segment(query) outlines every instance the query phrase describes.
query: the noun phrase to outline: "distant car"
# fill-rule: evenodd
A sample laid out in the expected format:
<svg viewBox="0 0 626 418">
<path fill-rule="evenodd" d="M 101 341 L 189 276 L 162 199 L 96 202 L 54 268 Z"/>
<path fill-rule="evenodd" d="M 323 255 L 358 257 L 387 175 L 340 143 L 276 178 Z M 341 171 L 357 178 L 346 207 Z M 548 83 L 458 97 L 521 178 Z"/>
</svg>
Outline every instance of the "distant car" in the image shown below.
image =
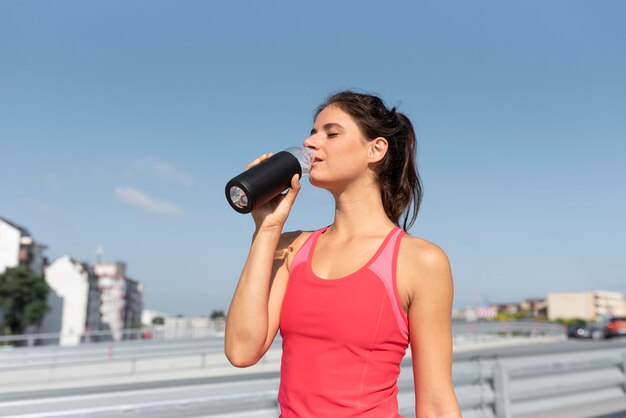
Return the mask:
<svg viewBox="0 0 626 418">
<path fill-rule="evenodd" d="M 573 338 L 588 338 L 589 336 L 589 330 L 583 325 L 571 325 L 567 327 L 567 329 L 568 337 Z"/>
<path fill-rule="evenodd" d="M 583 338 L 588 339 L 599 340 L 605 338 L 605 331 L 603 327 L 594 323 L 589 325 L 570 325 L 568 328 L 568 337 L 573 338 Z"/>
<path fill-rule="evenodd" d="M 611 317 L 607 322 L 604 328 L 605 337 L 608 338 L 619 336 L 626 336 L 626 317 Z"/>
</svg>

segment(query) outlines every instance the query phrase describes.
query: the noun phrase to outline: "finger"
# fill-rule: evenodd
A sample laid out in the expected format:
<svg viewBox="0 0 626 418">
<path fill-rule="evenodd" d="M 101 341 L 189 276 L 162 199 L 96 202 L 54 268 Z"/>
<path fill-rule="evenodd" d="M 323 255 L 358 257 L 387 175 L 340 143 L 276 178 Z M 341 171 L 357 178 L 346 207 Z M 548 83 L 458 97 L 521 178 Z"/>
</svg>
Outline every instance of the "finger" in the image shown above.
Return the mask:
<svg viewBox="0 0 626 418">
<path fill-rule="evenodd" d="M 291 188 L 296 190 L 299 191 L 301 186 L 299 181 L 300 179 L 300 175 L 296 174 L 295 173 L 291 180 Z"/>
<path fill-rule="evenodd" d="M 291 186 L 288 190 L 285 196 L 285 200 L 286 198 L 292 205 L 295 200 L 301 188 L 301 186 L 299 180 L 299 176 L 300 175 L 296 174 L 292 177 L 291 182 Z"/>
<path fill-rule="evenodd" d="M 263 161 L 267 159 L 273 155 L 272 153 L 267 153 L 260 156 L 246 166 L 246 169 L 249 169 L 254 166 L 257 165 Z"/>
</svg>

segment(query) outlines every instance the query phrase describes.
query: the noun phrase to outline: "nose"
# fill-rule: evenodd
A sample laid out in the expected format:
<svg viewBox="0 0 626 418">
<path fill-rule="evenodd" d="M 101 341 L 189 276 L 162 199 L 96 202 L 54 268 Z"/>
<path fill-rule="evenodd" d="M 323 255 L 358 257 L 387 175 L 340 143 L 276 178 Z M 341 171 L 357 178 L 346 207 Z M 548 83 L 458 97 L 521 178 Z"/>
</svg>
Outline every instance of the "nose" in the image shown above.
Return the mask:
<svg viewBox="0 0 626 418">
<path fill-rule="evenodd" d="M 317 141 L 315 137 L 315 134 L 313 134 L 304 140 L 303 145 L 307 148 L 316 149 L 318 148 Z"/>
</svg>

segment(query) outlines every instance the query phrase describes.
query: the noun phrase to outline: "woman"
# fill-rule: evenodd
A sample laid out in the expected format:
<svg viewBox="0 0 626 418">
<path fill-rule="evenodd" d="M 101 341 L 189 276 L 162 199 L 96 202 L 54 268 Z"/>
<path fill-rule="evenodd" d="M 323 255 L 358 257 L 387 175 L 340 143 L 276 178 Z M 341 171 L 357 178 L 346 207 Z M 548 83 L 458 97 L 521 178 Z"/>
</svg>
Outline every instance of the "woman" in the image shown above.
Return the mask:
<svg viewBox="0 0 626 418">
<path fill-rule="evenodd" d="M 318 108 L 311 134 L 303 143 L 316 155 L 309 174 L 311 184 L 328 190 L 335 198 L 335 215 L 332 225 L 313 232 L 281 232 L 300 187 L 297 175 L 292 178 L 290 190 L 252 213 L 256 228 L 249 254 L 233 297 L 226 321 L 225 352 L 230 362 L 237 367 L 253 366 L 269 349 L 279 329 L 283 340 L 279 401 L 282 417 L 398 417 L 397 382 L 402 358 L 410 342 L 415 392 L 415 412 L 417 417 L 461 417 L 452 383 L 451 309 L 453 296 L 452 276 L 446 254 L 434 244 L 404 233 L 415 221 L 421 200 L 422 191 L 414 160 L 416 141 L 412 125 L 407 116 L 386 107 L 381 98 L 345 90 L 332 96 Z M 248 168 L 270 157 L 267 153 L 251 163 Z M 398 226 L 403 213 L 403 229 Z"/>
</svg>

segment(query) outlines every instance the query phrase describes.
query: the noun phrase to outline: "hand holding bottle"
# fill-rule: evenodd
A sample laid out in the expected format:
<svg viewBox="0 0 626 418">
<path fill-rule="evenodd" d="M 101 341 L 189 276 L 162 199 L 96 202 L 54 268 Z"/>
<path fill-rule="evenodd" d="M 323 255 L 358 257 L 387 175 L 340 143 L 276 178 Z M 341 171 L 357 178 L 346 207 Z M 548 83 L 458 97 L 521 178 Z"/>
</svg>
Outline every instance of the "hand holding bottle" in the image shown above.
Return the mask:
<svg viewBox="0 0 626 418">
<path fill-rule="evenodd" d="M 283 191 L 294 187 L 293 177 L 301 178 L 309 173 L 311 165 L 314 159 L 313 151 L 307 148 L 300 148 L 292 147 L 275 154 L 264 154 L 249 164 L 246 170 L 230 180 L 226 185 L 225 190 L 226 198 L 233 209 L 241 213 L 248 213 L 254 211 L 280 196 Z M 288 191 L 289 198 L 293 204 L 292 195 Z M 295 181 L 297 185 L 299 189 L 299 182 Z"/>
<path fill-rule="evenodd" d="M 252 213 L 258 228 L 268 226 L 265 218 L 269 218 L 269 227 L 282 226 L 286 220 L 290 209 L 300 188 L 299 179 L 309 173 L 314 157 L 313 151 L 307 148 L 292 147 L 275 154 L 265 154 L 256 159 L 248 165 L 246 170 L 230 180 L 226 185 L 225 192 L 228 201 L 232 208 L 241 213 Z M 280 194 L 287 189 L 287 193 Z"/>
<path fill-rule="evenodd" d="M 277 195 L 265 204 L 251 211 L 251 214 L 255 223 L 256 231 L 275 229 L 282 230 L 297 196 L 300 190 L 299 175 L 295 173 L 291 179 L 290 187 L 286 193 Z M 247 166 L 247 170 L 261 163 L 271 157 L 274 154 L 270 153 L 261 156 Z"/>
</svg>

